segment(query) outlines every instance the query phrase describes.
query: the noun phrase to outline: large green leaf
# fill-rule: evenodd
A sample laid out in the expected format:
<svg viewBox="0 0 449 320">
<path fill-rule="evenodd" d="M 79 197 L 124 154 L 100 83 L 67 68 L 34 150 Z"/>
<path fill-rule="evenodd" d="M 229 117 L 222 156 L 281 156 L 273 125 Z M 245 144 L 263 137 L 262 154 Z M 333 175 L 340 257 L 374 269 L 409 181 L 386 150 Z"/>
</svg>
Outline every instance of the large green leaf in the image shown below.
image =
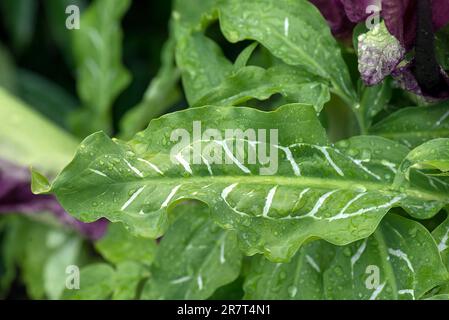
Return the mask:
<svg viewBox="0 0 449 320">
<path fill-rule="evenodd" d="M 95 244 L 96 248 L 105 259 L 112 263 L 117 264 L 126 261 L 133 261 L 148 265 L 152 264 L 156 250 L 156 244 L 154 240 L 142 237 L 134 236 L 127 231 L 121 223 L 111 224 L 108 227 L 107 233 L 99 240 Z"/>
<path fill-rule="evenodd" d="M 274 264 L 260 256 L 256 257 L 252 262 L 252 266 L 245 283 L 246 298 L 253 299 L 360 299 L 365 300 L 372 299 L 419 299 L 429 290 L 447 280 L 448 275 L 442 262 L 436 245 L 430 234 L 421 224 L 390 213 L 382 222 L 374 234 L 368 238 L 342 247 L 333 246 L 321 241 L 312 242 L 301 249 L 289 264 Z"/>
<path fill-rule="evenodd" d="M 0 117 L 2 121 L 0 128 L 0 153 L 2 158 L 27 166 L 31 165 L 49 173 L 53 173 L 59 170 L 68 163 L 76 148 L 77 142 L 74 138 L 47 120 L 29 107 L 6 92 L 4 89 L 0 88 Z"/>
<path fill-rule="evenodd" d="M 375 125 L 370 129 L 370 133 L 388 138 L 402 143 L 410 147 L 415 147 L 427 141 L 438 138 L 449 138 L 449 103 L 445 102 L 438 105 L 426 107 L 413 107 L 401 109 Z"/>
<path fill-rule="evenodd" d="M 254 98 L 264 100 L 276 93 L 280 93 L 290 102 L 299 102 L 314 105 L 317 112 L 320 112 L 324 104 L 330 100 L 330 96 L 328 86 L 323 83 L 319 78 L 303 70 L 285 65 L 279 65 L 269 69 L 265 69 L 255 66 L 250 66 L 244 67 L 232 73 L 219 84 L 199 99 L 193 106 L 216 105 L 230 106 L 240 104 Z"/>
<path fill-rule="evenodd" d="M 271 259 L 278 261 L 290 258 L 305 241 L 311 238 L 322 238 L 335 244 L 342 245 L 370 236 L 390 207 L 401 206 L 416 217 L 426 218 L 435 215 L 449 200 L 449 193 L 444 189 L 431 189 L 428 182 L 413 178 L 404 186 L 392 187 L 397 169 L 409 151 L 405 146 L 379 137 L 357 137 L 334 146 L 330 145 L 312 107 L 294 104 L 283 106 L 273 112 L 263 112 L 248 108 L 226 108 L 209 106 L 201 108 L 193 108 L 167 115 L 152 121 L 146 130 L 138 134 L 128 143 L 110 139 L 103 133 L 95 133 L 83 141 L 71 163 L 64 169 L 51 186 L 38 173 L 34 174 L 34 182 L 41 182 L 34 192 L 53 192 L 68 212 L 84 221 L 93 221 L 105 216 L 112 221 L 122 221 L 135 233 L 151 237 L 163 235 L 169 224 L 167 210 L 187 199 L 197 199 L 209 205 L 213 220 L 226 229 L 236 229 L 244 250 L 249 255 L 262 252 Z M 197 127 L 199 119 L 207 124 L 207 128 L 216 128 L 217 132 L 213 136 Z M 200 148 L 204 151 L 195 153 L 197 164 L 189 160 L 190 150 Z M 254 149 L 271 158 L 252 157 Z M 193 138 L 184 137 L 180 143 L 180 132 Z M 229 137 L 230 130 L 238 134 Z M 234 148 L 234 143 L 245 148 Z"/>
<path fill-rule="evenodd" d="M 163 47 L 161 57 L 161 67 L 154 79 L 152 79 L 150 84 L 145 93 L 142 101 L 136 106 L 128 112 L 125 115 L 121 121 L 121 136 L 125 138 L 130 138 L 136 133 L 141 130 L 154 118 L 162 114 L 168 108 L 180 99 L 180 93 L 177 85 L 179 78 L 179 71 L 174 64 L 174 41 L 171 37 Z"/>
<path fill-rule="evenodd" d="M 74 30 L 73 51 L 77 68 L 77 89 L 84 108 L 74 115 L 72 120 L 75 131 L 81 136 L 100 130 L 110 131 L 111 127 L 110 121 L 111 117 L 110 110 L 113 102 L 118 95 L 130 82 L 130 75 L 121 63 L 121 48 L 122 34 L 120 26 L 120 21 L 130 5 L 130 0 L 96 0 L 82 15 L 79 30 Z"/>
<path fill-rule="evenodd" d="M 221 29 L 226 38 L 233 43 L 247 39 L 256 40 L 266 47 L 274 55 L 290 65 L 301 66 L 313 73 L 327 79 L 332 83 L 333 91 L 339 95 L 351 106 L 355 105 L 356 97 L 346 65 L 341 55 L 336 41 L 331 34 L 327 23 L 313 4 L 305 0 L 250 0 L 246 1 L 232 0 L 224 0 L 219 7 L 219 16 Z"/>
<path fill-rule="evenodd" d="M 146 282 L 141 299 L 205 299 L 212 295 L 216 289 L 233 281 L 238 277 L 241 267 L 242 255 L 237 245 L 237 238 L 234 232 L 222 230 L 210 220 L 207 207 L 194 204 L 180 207 L 179 217 L 171 227 L 160 243 L 154 263 L 151 267 L 152 277 Z"/>
</svg>

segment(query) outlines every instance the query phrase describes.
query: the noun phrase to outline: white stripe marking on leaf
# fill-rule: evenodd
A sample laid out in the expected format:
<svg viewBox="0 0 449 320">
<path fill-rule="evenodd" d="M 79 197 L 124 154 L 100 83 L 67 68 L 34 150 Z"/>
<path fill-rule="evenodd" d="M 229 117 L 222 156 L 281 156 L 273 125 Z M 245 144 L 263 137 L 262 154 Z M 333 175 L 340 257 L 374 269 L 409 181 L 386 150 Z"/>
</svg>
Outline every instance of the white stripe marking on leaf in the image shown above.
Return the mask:
<svg viewBox="0 0 449 320">
<path fill-rule="evenodd" d="M 340 213 L 330 219 L 335 220 L 339 219 L 340 216 L 344 216 L 345 215 L 345 211 L 355 202 L 359 199 L 367 194 L 365 191 L 364 193 L 360 193 L 352 199 L 344 206 L 340 212 Z"/>
<path fill-rule="evenodd" d="M 315 205 L 311 211 L 304 216 L 310 217 L 314 217 L 315 215 L 322 206 L 326 200 L 328 198 L 334 193 L 339 190 L 333 190 L 331 191 L 326 193 L 319 198 L 315 204 Z"/>
<path fill-rule="evenodd" d="M 284 33 L 285 37 L 288 37 L 289 31 L 289 20 L 287 16 L 284 20 Z"/>
<path fill-rule="evenodd" d="M 395 256 L 405 261 L 408 267 L 412 273 L 414 273 L 414 269 L 406 253 L 405 253 L 399 249 L 393 249 L 389 248 L 388 251 L 391 255 Z"/>
<path fill-rule="evenodd" d="M 142 172 L 133 166 L 125 159 L 124 160 L 125 162 L 130 169 L 140 177 L 144 177 L 143 176 Z"/>
<path fill-rule="evenodd" d="M 200 274 L 197 278 L 197 282 L 199 290 L 202 290 L 203 286 L 203 283 L 201 275 Z"/>
<path fill-rule="evenodd" d="M 215 142 L 221 146 L 223 146 L 222 147 L 226 154 L 242 171 L 246 173 L 251 173 L 251 172 L 248 168 L 238 161 L 229 149 L 227 145 L 226 141 L 213 140 Z"/>
<path fill-rule="evenodd" d="M 354 267 L 355 263 L 359 260 L 361 256 L 364 252 L 366 248 L 367 242 L 367 240 L 364 240 L 356 252 L 351 258 L 351 269 L 352 279 L 354 276 Z"/>
<path fill-rule="evenodd" d="M 234 183 L 223 189 L 221 196 L 224 201 L 228 207 L 230 207 L 233 211 L 242 216 L 249 216 L 249 215 L 245 213 L 240 211 L 233 207 L 228 203 L 227 198 L 229 194 L 238 184 L 239 183 Z"/>
<path fill-rule="evenodd" d="M 182 185 L 176 185 L 171 191 L 163 203 L 162 202 L 161 209 L 167 207 L 170 201 L 174 196 L 178 190 L 181 186 Z"/>
<path fill-rule="evenodd" d="M 98 175 L 109 178 L 107 175 L 102 172 L 95 169 L 89 169 L 90 171 Z"/>
<path fill-rule="evenodd" d="M 163 173 L 157 166 L 150 162 L 146 160 L 141 158 L 137 158 L 137 160 L 145 163 L 158 173 L 162 175 L 163 175 Z"/>
<path fill-rule="evenodd" d="M 321 272 L 319 267 L 318 265 L 312 257 L 308 255 L 306 255 L 306 259 L 307 261 L 312 267 L 314 269 L 319 273 Z"/>
<path fill-rule="evenodd" d="M 191 174 L 193 174 L 193 173 L 189 164 L 182 156 L 179 152 L 175 157 L 175 158 L 178 162 L 178 163 L 182 165 L 185 170 Z"/>
<path fill-rule="evenodd" d="M 354 159 L 351 157 L 348 158 L 356 165 L 364 171 L 373 177 L 378 180 L 381 180 L 381 177 L 371 171 L 361 163 L 364 161 L 359 159 Z"/>
<path fill-rule="evenodd" d="M 269 211 L 272 204 L 273 198 L 277 189 L 278 186 L 274 186 L 276 187 L 271 188 L 268 193 L 267 195 L 265 204 L 263 210 L 263 216 L 266 217 L 267 217 Z"/>
<path fill-rule="evenodd" d="M 221 242 L 220 251 L 220 263 L 223 264 L 224 264 L 226 260 L 225 259 L 225 244 L 224 239 L 222 243 Z"/>
<path fill-rule="evenodd" d="M 183 276 L 185 277 L 181 277 L 172 281 L 171 280 L 171 284 L 178 284 L 186 282 L 190 280 L 191 278 L 191 276 Z"/>
<path fill-rule="evenodd" d="M 229 187 L 224 188 L 221 194 L 221 196 L 226 202 L 227 197 L 232 190 L 239 184 L 237 183 L 235 183 L 228 186 Z"/>
<path fill-rule="evenodd" d="M 449 228 L 448 228 L 445 234 L 441 240 L 441 241 L 438 245 L 438 249 L 440 253 L 448 248 L 447 243 L 449 239 Z"/>
<path fill-rule="evenodd" d="M 299 167 L 295 160 L 289 147 L 284 147 L 277 145 L 275 147 L 282 150 L 285 154 L 287 158 L 291 165 L 295 175 L 297 176 L 301 176 L 300 168 Z"/>
<path fill-rule="evenodd" d="M 449 111 L 448 111 L 435 123 L 434 128 L 435 128 L 441 125 L 443 121 L 447 119 L 449 116 Z"/>
<path fill-rule="evenodd" d="M 145 188 L 147 186 L 143 186 L 140 188 L 135 192 L 134 192 L 128 200 L 121 208 L 122 211 L 126 209 L 136 198 Z"/>
<path fill-rule="evenodd" d="M 203 161 L 206 165 L 209 173 L 212 177 L 213 176 L 213 172 L 210 165 L 209 161 L 202 155 L 201 156 L 201 157 Z"/>
<path fill-rule="evenodd" d="M 340 176 L 344 176 L 344 174 L 342 170 L 337 166 L 330 156 L 326 148 L 327 147 L 318 146 L 314 146 L 314 147 L 322 152 L 328 162 Z"/>
<path fill-rule="evenodd" d="M 382 205 L 371 207 L 359 209 L 358 211 L 351 213 L 340 213 L 337 215 L 333 217 L 329 218 L 329 221 L 344 219 L 364 214 L 364 213 L 372 211 L 376 211 L 376 210 L 388 208 L 392 206 L 396 203 L 403 199 L 403 197 L 401 196 L 397 196 L 390 201 Z"/>
<path fill-rule="evenodd" d="M 375 300 L 382 291 L 385 286 L 386 282 L 384 282 L 384 283 L 378 286 L 377 287 L 369 299 L 370 300 Z"/>
<path fill-rule="evenodd" d="M 413 300 L 415 300 L 415 296 L 414 291 L 413 289 L 401 289 L 403 290 L 399 290 L 398 293 L 399 294 L 409 294 L 411 295 Z"/>
</svg>

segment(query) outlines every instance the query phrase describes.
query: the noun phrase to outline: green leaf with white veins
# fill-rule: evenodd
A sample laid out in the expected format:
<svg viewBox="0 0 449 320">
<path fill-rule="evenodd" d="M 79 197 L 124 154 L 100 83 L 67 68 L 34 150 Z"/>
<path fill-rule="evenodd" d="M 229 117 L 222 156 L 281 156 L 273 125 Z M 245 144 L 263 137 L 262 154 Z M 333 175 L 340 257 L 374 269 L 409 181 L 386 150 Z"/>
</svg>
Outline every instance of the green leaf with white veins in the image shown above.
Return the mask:
<svg viewBox="0 0 449 320">
<path fill-rule="evenodd" d="M 324 104 L 330 100 L 330 95 L 328 87 L 321 79 L 303 70 L 285 65 L 278 65 L 268 69 L 255 66 L 250 66 L 244 67 L 234 72 L 222 81 L 222 83 L 215 87 L 197 101 L 193 106 L 216 105 L 230 106 L 240 104 L 254 98 L 261 100 L 267 99 L 275 93 L 280 93 L 290 102 L 298 102 L 313 105 L 318 113 L 320 112 Z"/>
<path fill-rule="evenodd" d="M 195 199 L 210 205 L 212 219 L 224 228 L 236 230 L 244 250 L 249 255 L 262 252 L 271 259 L 278 261 L 289 259 L 308 238 L 322 238 L 336 244 L 342 245 L 369 236 L 390 208 L 399 205 L 410 211 L 416 203 L 433 205 L 418 211 L 422 214 L 433 215 L 449 201 L 449 193 L 420 186 L 415 187 L 414 181 L 406 188 L 395 190 L 391 187 L 397 169 L 409 151 L 405 146 L 379 137 L 357 137 L 334 146 L 330 145 L 312 106 L 293 104 L 283 106 L 272 112 L 264 112 L 249 108 L 227 108 L 210 106 L 190 109 L 166 115 L 151 122 L 148 128 L 126 143 L 110 139 L 103 133 L 93 134 L 83 141 L 72 161 L 45 192 L 54 192 L 64 208 L 75 217 L 84 221 L 94 221 L 101 217 L 127 224 L 132 232 L 151 237 L 161 236 L 169 226 L 168 211 L 178 203 L 187 199 Z"/>
<path fill-rule="evenodd" d="M 438 138 L 449 138 L 449 102 L 444 102 L 435 106 L 415 107 L 404 108 L 398 111 L 376 124 L 370 129 L 370 133 L 400 142 L 410 147 L 416 147 L 427 141 Z"/>
<path fill-rule="evenodd" d="M 207 207 L 196 204 L 187 204 L 180 207 L 178 212 L 179 216 L 162 240 L 154 263 L 151 267 L 151 277 L 147 282 L 142 293 L 142 299 L 205 299 L 212 295 L 216 289 L 233 281 L 240 275 L 242 256 L 237 244 L 237 238 L 234 232 L 223 230 L 209 219 L 209 211 Z"/>
<path fill-rule="evenodd" d="M 374 234 L 368 238 L 342 247 L 330 245 L 321 241 L 316 241 L 303 246 L 289 264 L 274 264 L 260 256 L 254 259 L 244 287 L 247 299 L 354 299 L 360 300 L 391 299 L 418 299 L 434 287 L 447 281 L 448 275 L 439 255 L 437 247 L 429 232 L 421 224 L 394 214 L 388 214 Z"/>
<path fill-rule="evenodd" d="M 325 20 L 314 5 L 305 0 L 249 0 L 245 1 L 233 0 L 225 0 L 220 3 L 219 10 L 220 25 L 223 33 L 228 40 L 233 43 L 247 39 L 256 40 L 264 46 L 275 56 L 281 59 L 288 64 L 302 66 L 309 71 L 330 81 L 332 85 L 332 90 L 342 98 L 350 105 L 355 105 L 356 97 L 346 65 L 340 54 L 340 50 Z"/>
</svg>

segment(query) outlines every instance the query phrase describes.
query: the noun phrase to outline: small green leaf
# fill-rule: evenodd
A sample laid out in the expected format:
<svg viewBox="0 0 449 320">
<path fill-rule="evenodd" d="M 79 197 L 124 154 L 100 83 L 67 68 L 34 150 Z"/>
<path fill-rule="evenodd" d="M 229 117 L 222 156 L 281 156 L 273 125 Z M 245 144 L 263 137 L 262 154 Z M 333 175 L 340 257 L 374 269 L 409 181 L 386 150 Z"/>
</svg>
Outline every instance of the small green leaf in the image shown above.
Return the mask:
<svg viewBox="0 0 449 320">
<path fill-rule="evenodd" d="M 213 40 L 198 32 L 182 37 L 178 36 L 176 51 L 176 59 L 177 65 L 181 72 L 182 76 L 182 81 L 187 100 L 190 105 L 195 105 L 198 99 L 217 86 L 233 71 L 233 64 L 225 57 L 220 48 Z"/>
<path fill-rule="evenodd" d="M 212 295 L 216 289 L 233 281 L 237 278 L 240 272 L 242 256 L 237 245 L 237 238 L 233 232 L 223 230 L 210 220 L 208 207 L 190 204 L 179 208 L 179 217 L 171 227 L 161 242 L 154 263 L 151 267 L 152 277 L 147 281 L 142 294 L 142 299 L 205 299 Z"/>
<path fill-rule="evenodd" d="M 442 174 L 446 174 L 449 170 L 449 139 L 440 138 L 432 140 L 425 143 L 416 148 L 409 153 L 402 163 L 399 169 L 399 173 L 395 182 L 396 185 L 401 185 L 403 179 L 410 180 L 410 173 L 412 169 L 425 170 L 439 170 Z M 449 181 L 443 175 L 440 179 L 440 186 L 434 188 L 440 188 L 449 187 Z"/>
<path fill-rule="evenodd" d="M 257 42 L 253 42 L 253 43 L 249 45 L 243 50 L 240 53 L 236 59 L 234 63 L 234 70 L 237 71 L 242 68 L 246 66 L 251 56 L 256 48 L 257 48 L 258 44 Z"/>
<path fill-rule="evenodd" d="M 381 111 L 385 109 L 391 97 L 392 93 L 392 89 L 391 82 L 387 79 L 380 84 L 373 86 L 367 86 L 361 85 L 361 95 L 360 104 L 357 109 L 358 114 L 360 114 L 363 120 L 363 124 L 364 130 L 368 129 L 371 125 L 374 117 Z"/>
<path fill-rule="evenodd" d="M 449 102 L 444 102 L 437 105 L 425 107 L 413 107 L 401 109 L 373 126 L 370 130 L 371 134 L 379 135 L 402 143 L 410 147 L 416 147 L 423 143 L 436 138 L 449 138 Z"/>
<path fill-rule="evenodd" d="M 157 246 L 154 240 L 133 235 L 128 232 L 121 223 L 111 223 L 108 227 L 107 233 L 99 240 L 95 243 L 95 247 L 104 258 L 110 262 L 116 264 L 127 261 L 135 261 L 149 266 L 153 261 Z"/>
<path fill-rule="evenodd" d="M 114 279 L 114 290 L 113 294 L 112 299 L 117 300 L 126 300 L 137 299 L 137 294 L 138 287 L 141 281 L 149 276 L 149 272 L 142 264 L 135 262 L 129 261 L 118 263 Z"/>
<path fill-rule="evenodd" d="M 67 300 L 104 300 L 110 298 L 113 292 L 115 284 L 114 280 L 115 276 L 115 272 L 113 268 L 107 264 L 103 263 L 97 263 L 84 267 L 80 272 L 80 289 L 65 289 L 62 299 Z"/>
<path fill-rule="evenodd" d="M 400 299 L 420 299 L 427 291 L 448 280 L 448 275 L 442 262 L 435 243 L 430 234 L 421 224 L 393 214 L 388 214 L 374 234 L 368 238 L 343 247 L 332 246 L 321 241 L 313 242 L 303 247 L 288 264 L 274 264 L 260 256 L 254 259 L 244 287 L 247 299 L 349 299 L 353 300 Z"/>
<path fill-rule="evenodd" d="M 45 263 L 44 272 L 44 285 L 46 296 L 50 299 L 59 299 L 61 296 L 65 288 L 67 276 L 66 269 L 68 266 L 76 264 L 78 258 L 80 253 L 81 245 L 81 239 L 76 236 L 68 237 L 60 232 L 53 231 L 53 234 L 49 234 L 47 237 L 47 243 L 50 242 L 50 237 L 60 237 L 63 239 L 63 243 L 59 245 Z"/>
</svg>

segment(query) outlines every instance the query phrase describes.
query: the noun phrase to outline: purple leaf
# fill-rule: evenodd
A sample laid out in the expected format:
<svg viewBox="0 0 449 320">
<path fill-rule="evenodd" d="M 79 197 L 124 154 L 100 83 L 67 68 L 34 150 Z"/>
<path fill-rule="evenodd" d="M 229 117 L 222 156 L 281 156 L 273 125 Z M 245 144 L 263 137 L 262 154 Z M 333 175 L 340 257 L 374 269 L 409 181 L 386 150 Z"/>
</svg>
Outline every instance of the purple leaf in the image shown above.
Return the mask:
<svg viewBox="0 0 449 320">
<path fill-rule="evenodd" d="M 345 12 L 343 5 L 340 0 L 310 0 L 320 11 L 321 13 L 328 22 L 334 36 L 341 38 L 345 38 L 350 36 L 355 25 L 354 23 L 349 20 Z"/>
<path fill-rule="evenodd" d="M 67 214 L 57 201 L 54 196 L 46 195 L 35 195 L 31 192 L 30 185 L 30 175 L 27 169 L 13 164 L 4 160 L 0 160 L 0 214 L 5 213 L 37 214 L 43 212 L 50 212 L 62 223 L 76 230 L 90 239 L 94 240 L 102 237 L 106 230 L 108 221 L 104 219 L 91 223 L 84 223 Z"/>
</svg>

